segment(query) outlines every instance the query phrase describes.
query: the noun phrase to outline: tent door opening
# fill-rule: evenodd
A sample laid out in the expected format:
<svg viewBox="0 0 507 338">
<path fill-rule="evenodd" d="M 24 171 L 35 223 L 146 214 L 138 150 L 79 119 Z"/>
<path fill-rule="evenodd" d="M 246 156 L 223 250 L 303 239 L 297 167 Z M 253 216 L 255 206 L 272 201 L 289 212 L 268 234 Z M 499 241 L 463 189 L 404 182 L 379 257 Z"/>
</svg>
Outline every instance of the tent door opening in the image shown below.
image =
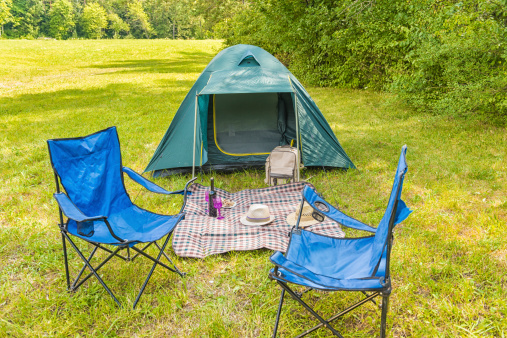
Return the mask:
<svg viewBox="0 0 507 338">
<path fill-rule="evenodd" d="M 208 134 L 208 145 L 214 145 L 221 153 L 231 156 L 267 155 L 277 146 L 287 144 L 296 139 L 296 126 L 291 93 L 249 93 L 247 94 L 219 94 L 213 95 L 210 101 L 208 124 L 212 132 Z"/>
</svg>

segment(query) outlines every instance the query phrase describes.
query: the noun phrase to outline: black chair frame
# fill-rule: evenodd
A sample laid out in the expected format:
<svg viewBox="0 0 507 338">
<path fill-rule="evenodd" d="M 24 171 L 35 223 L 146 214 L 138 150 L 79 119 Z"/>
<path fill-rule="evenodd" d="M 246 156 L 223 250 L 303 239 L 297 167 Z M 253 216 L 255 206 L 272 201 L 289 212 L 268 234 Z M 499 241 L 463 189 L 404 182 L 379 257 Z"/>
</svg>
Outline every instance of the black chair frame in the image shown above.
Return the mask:
<svg viewBox="0 0 507 338">
<path fill-rule="evenodd" d="M 98 272 L 111 258 L 116 257 L 127 262 L 133 262 L 138 256 L 143 256 L 154 262 L 153 265 L 136 298 L 133 305 L 133 309 L 135 309 L 157 265 L 158 265 L 183 277 L 187 274 L 180 271 L 164 251 L 172 234 L 172 231 L 167 234 L 165 240 L 161 246 L 155 241 L 148 243 L 140 249 L 135 246 L 130 246 L 129 243 L 116 236 L 107 219 L 103 220 L 106 224 L 112 236 L 125 244 L 114 245 L 115 249 L 110 249 L 105 246 L 95 242 L 80 238 L 95 247 L 87 259 L 83 253 L 69 236 L 63 214 L 62 210 L 59 206 L 59 218 L 60 222 L 58 225 L 61 233 L 67 286 L 67 290 L 71 292 L 75 291 L 91 277 L 94 276 L 118 305 L 122 307 L 121 303 L 99 275 Z M 83 262 L 83 266 L 75 278 L 71 282 L 67 248 L 67 241 Z M 92 266 L 91 261 L 98 249 L 100 249 L 110 254 L 104 260 L 94 267 Z M 180 210 L 182 214 L 186 204 L 188 188 L 197 178 L 194 178 L 186 183 L 183 195 L 183 204 Z M 159 250 L 156 258 L 145 252 L 153 243 Z M 54 171 L 57 194 L 61 192 L 59 176 Z M 173 267 L 169 266 L 161 261 L 163 255 Z M 91 271 L 83 278 L 83 274 L 87 268 Z M 120 255 L 119 252 L 125 250 L 127 255 Z M 131 255 L 131 249 L 136 253 Z"/>
<path fill-rule="evenodd" d="M 298 303 L 306 309 L 311 315 L 317 319 L 320 323 L 298 335 L 297 338 L 305 336 L 322 327 L 326 327 L 337 337 L 343 337 L 330 323 L 345 315 L 355 309 L 370 301 L 374 304 L 377 305 L 374 299 L 377 297 L 382 297 L 381 312 L 380 337 L 386 338 L 387 318 L 389 299 L 391 293 L 390 262 L 391 251 L 394 238 L 393 232 L 398 203 L 396 199 L 389 221 L 388 234 L 385 246 L 386 254 L 386 275 L 382 289 L 370 290 L 335 290 L 338 291 L 349 292 L 353 291 L 360 292 L 365 296 L 362 299 L 326 320 L 320 315 L 302 299 L 304 293 L 312 291 L 312 288 L 308 288 L 302 292 L 297 292 L 290 288 L 288 283 L 280 281 L 281 277 L 276 265 L 273 272 L 269 274 L 269 278 L 276 281 L 282 289 L 274 328 L 272 337 L 275 338 L 277 334 L 285 293 L 286 292 Z M 299 215 L 296 225 L 291 231 L 291 235 L 299 230 L 299 224 L 303 207 L 303 203 L 301 203 Z M 399 195 L 401 186 L 398 186 L 397 192 L 397 196 Z M 278 277 L 275 280 L 273 273 Z M 369 295 L 367 292 L 371 292 Z"/>
</svg>

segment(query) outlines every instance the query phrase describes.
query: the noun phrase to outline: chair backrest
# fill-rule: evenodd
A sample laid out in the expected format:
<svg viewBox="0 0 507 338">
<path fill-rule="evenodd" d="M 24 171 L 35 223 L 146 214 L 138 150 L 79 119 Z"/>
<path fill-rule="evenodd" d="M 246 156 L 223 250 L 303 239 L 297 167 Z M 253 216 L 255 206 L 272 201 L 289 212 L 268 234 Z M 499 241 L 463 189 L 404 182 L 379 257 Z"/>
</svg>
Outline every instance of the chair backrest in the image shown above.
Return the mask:
<svg viewBox="0 0 507 338">
<path fill-rule="evenodd" d="M 385 250 L 387 250 L 387 244 L 395 225 L 402 222 L 411 212 L 410 210 L 401 199 L 401 195 L 404 178 L 407 171 L 406 154 L 407 147 L 405 144 L 402 148 L 395 176 L 391 193 L 386 211 L 377 228 L 374 241 L 372 248 L 372 254 L 370 264 L 372 268 L 371 274 L 374 274 L 377 267 Z M 386 253 L 389 260 L 390 251 Z"/>
<path fill-rule="evenodd" d="M 120 146 L 117 132 L 115 127 L 112 127 L 85 137 L 47 140 L 52 166 L 68 196 L 79 209 L 88 216 L 95 216 L 99 215 L 108 216 L 116 210 L 122 210 L 132 205 L 124 186 L 123 179 Z"/>
</svg>

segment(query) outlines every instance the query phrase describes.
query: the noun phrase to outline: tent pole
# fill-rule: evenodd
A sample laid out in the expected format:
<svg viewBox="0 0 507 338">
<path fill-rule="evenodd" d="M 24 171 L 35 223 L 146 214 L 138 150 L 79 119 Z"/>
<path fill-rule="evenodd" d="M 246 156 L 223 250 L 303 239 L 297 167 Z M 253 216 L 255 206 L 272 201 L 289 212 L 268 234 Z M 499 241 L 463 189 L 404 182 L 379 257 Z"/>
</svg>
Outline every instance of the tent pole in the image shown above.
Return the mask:
<svg viewBox="0 0 507 338">
<path fill-rule="evenodd" d="M 299 132 L 299 120 L 298 107 L 297 102 L 298 102 L 297 98 L 297 94 L 294 90 L 295 105 L 296 125 L 296 138 L 297 136 L 296 142 L 296 146 L 297 150 L 296 154 L 297 162 L 297 182 L 301 181 L 300 180 L 300 160 L 299 143 L 300 139 Z"/>
<path fill-rule="evenodd" d="M 193 157 L 192 174 L 192 178 L 195 177 L 195 155 L 196 141 L 197 125 L 197 121 L 198 101 L 198 96 L 196 92 L 195 103 L 195 108 L 194 125 L 194 129 L 193 148 Z"/>
<path fill-rule="evenodd" d="M 289 82 L 291 85 L 293 91 L 294 97 L 294 102 L 295 106 L 294 108 L 295 112 L 296 124 L 296 149 L 297 169 L 296 167 L 297 175 L 297 182 L 301 181 L 300 180 L 300 161 L 301 163 L 299 148 L 300 139 L 299 130 L 299 120 L 298 107 L 297 103 L 298 101 L 297 97 L 297 93 L 292 83 L 290 76 L 288 76 Z M 302 148 L 301 151 L 302 153 Z"/>
</svg>

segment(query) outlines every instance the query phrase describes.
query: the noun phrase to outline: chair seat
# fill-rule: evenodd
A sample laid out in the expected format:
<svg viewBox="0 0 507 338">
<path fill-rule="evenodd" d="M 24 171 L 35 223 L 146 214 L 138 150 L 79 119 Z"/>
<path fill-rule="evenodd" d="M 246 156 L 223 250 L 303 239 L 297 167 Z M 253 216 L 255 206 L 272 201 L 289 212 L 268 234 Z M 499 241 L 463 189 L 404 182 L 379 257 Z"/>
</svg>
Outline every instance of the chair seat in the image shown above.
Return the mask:
<svg viewBox="0 0 507 338">
<path fill-rule="evenodd" d="M 370 290 L 381 289 L 385 286 L 380 283 L 379 278 L 385 276 L 385 252 L 376 271 L 374 266 L 370 266 L 371 248 L 374 240 L 373 236 L 368 237 L 343 239 L 324 236 L 307 231 L 301 229 L 300 233 L 293 233 L 286 257 L 280 251 L 271 256 L 271 261 L 279 267 L 280 275 L 271 274 L 272 278 L 279 280 L 324 290 Z"/>
<path fill-rule="evenodd" d="M 291 239 L 286 256 L 288 260 L 305 267 L 315 273 L 340 279 L 367 278 L 373 274 L 375 267 L 370 264 L 371 254 L 371 250 L 374 240 L 373 236 L 357 238 L 335 238 L 318 234 L 306 230 L 302 230 L 298 233 L 293 233 Z"/>
<path fill-rule="evenodd" d="M 172 215 L 162 215 L 156 214 L 133 205 L 125 209 L 120 212 L 111 214 L 108 218 L 109 222 L 117 236 L 129 242 L 130 246 L 140 243 L 152 242 L 160 239 L 172 231 L 184 215 L 183 213 Z M 94 231 L 92 236 L 87 237 L 78 233 L 77 228 L 77 223 L 73 220 L 69 220 L 68 225 L 68 232 L 85 240 L 105 244 L 119 245 L 125 243 L 119 243 L 111 234 L 103 221 L 93 221 Z"/>
<path fill-rule="evenodd" d="M 379 279 L 373 279 L 363 280 L 355 279 L 347 280 L 327 279 L 326 286 L 313 282 L 309 279 L 303 278 L 283 268 L 278 268 L 278 275 L 275 276 L 274 269 L 269 270 L 271 278 L 284 282 L 286 282 L 304 286 L 319 290 L 328 291 L 353 290 L 360 290 L 369 291 L 380 290 L 385 287 L 380 283 Z"/>
</svg>

